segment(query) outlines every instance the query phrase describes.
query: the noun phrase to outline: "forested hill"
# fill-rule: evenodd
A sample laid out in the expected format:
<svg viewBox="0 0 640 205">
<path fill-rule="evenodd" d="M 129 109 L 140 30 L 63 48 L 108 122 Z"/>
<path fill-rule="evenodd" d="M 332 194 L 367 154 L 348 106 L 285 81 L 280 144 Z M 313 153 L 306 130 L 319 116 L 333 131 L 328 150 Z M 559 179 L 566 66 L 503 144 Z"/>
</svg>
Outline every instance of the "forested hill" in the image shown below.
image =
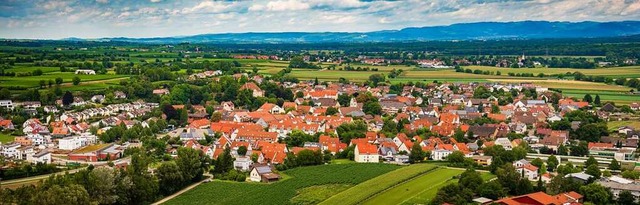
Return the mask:
<svg viewBox="0 0 640 205">
<path fill-rule="evenodd" d="M 522 21 L 520 22 L 486 22 L 453 24 L 446 26 L 439 26 L 412 28 L 406 28 L 399 30 L 392 30 L 369 32 L 291 32 L 269 33 L 235 33 L 205 34 L 190 36 L 146 38 L 104 38 L 98 40 L 122 41 L 144 43 L 180 43 L 185 42 L 198 43 L 314 43 L 341 42 L 345 43 L 358 42 L 390 42 L 413 41 L 456 40 L 511 39 L 534 39 L 557 38 L 587 38 L 608 37 L 627 36 L 640 34 L 640 21 L 598 22 L 559 22 L 537 21 Z"/>
</svg>

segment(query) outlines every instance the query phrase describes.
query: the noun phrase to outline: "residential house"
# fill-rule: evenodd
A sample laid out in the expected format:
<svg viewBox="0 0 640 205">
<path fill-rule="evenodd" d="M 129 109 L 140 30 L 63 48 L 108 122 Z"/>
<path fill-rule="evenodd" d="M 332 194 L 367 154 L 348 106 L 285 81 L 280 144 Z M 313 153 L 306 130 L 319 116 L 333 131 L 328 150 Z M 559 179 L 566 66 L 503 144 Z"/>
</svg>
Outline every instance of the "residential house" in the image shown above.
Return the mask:
<svg viewBox="0 0 640 205">
<path fill-rule="evenodd" d="M 259 165 L 261 166 L 255 166 L 251 169 L 250 176 L 250 180 L 256 182 L 264 182 L 266 183 L 278 181 L 281 177 L 277 174 L 273 173 L 271 167 L 269 166 L 263 165 Z"/>
<path fill-rule="evenodd" d="M 255 97 L 264 97 L 264 93 L 262 89 L 254 83 L 253 82 L 249 82 L 247 83 L 246 83 L 240 87 L 240 90 L 248 89 L 252 91 L 252 96 Z"/>
<path fill-rule="evenodd" d="M 0 100 L 0 108 L 3 108 L 8 110 L 12 110 L 14 109 L 14 105 L 12 101 L 13 100 Z"/>
<path fill-rule="evenodd" d="M 250 168 L 253 164 L 253 162 L 251 159 L 251 157 L 245 156 L 238 156 L 240 157 L 236 157 L 234 163 L 234 168 L 239 171 L 245 172 L 250 170 Z"/>
<path fill-rule="evenodd" d="M 379 161 L 380 156 L 379 154 L 376 146 L 371 144 L 365 143 L 357 143 L 355 149 L 355 158 L 354 158 L 356 162 L 365 163 L 378 163 Z"/>
</svg>

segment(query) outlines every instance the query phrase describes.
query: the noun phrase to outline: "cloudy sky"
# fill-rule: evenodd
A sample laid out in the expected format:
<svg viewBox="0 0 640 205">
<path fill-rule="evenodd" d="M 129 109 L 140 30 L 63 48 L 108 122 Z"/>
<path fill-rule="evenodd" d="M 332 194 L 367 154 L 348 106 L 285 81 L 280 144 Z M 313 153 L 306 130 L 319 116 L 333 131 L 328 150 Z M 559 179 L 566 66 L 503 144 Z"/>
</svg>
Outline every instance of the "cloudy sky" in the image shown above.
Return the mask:
<svg viewBox="0 0 640 205">
<path fill-rule="evenodd" d="M 268 0 L 246 1 L 182 0 L 0 0 L 0 38 L 38 38 L 55 39 L 71 37 L 91 38 L 106 37 L 147 37 L 189 35 L 207 33 L 309 31 L 368 31 L 451 24 L 456 23 L 488 21 L 510 21 L 533 20 L 566 21 L 605 21 L 640 20 L 640 0 L 411 0 L 407 1 L 337 0 Z"/>
</svg>

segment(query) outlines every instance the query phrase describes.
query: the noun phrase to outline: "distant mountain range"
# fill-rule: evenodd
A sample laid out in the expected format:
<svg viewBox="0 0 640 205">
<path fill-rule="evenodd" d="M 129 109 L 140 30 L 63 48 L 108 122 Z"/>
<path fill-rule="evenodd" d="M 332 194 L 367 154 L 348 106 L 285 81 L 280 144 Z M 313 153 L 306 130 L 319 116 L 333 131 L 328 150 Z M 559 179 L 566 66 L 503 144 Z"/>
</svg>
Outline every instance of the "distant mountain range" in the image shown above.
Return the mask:
<svg viewBox="0 0 640 205">
<path fill-rule="evenodd" d="M 226 43 L 235 44 L 258 43 L 323 43 L 336 42 L 340 43 L 359 42 L 396 42 L 419 41 L 466 40 L 526 39 L 561 38 L 587 38 L 627 36 L 640 34 L 640 21 L 598 22 L 587 21 L 583 22 L 560 22 L 538 21 L 523 21 L 519 22 L 492 22 L 462 23 L 445 26 L 415 27 L 398 30 L 391 30 L 368 32 L 277 32 L 271 33 L 265 32 L 206 34 L 189 36 L 142 38 L 125 38 L 127 37 L 92 39 L 66 39 L 75 41 L 84 40 L 118 41 L 142 43 L 157 43 L 161 44 L 172 43 Z"/>
</svg>

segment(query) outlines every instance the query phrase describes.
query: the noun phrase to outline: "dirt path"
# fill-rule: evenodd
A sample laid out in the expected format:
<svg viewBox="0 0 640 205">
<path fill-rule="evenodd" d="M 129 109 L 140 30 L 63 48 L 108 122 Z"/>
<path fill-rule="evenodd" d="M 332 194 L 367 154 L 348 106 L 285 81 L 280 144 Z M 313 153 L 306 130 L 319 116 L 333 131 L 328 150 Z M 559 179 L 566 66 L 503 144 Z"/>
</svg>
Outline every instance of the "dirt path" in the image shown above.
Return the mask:
<svg viewBox="0 0 640 205">
<path fill-rule="evenodd" d="M 201 181 L 191 185 L 175 193 L 160 200 L 152 204 L 153 205 L 159 205 L 164 203 L 186 192 L 196 187 L 201 184 L 205 181 L 210 180 L 210 176 L 206 175 L 207 177 Z"/>
<path fill-rule="evenodd" d="M 122 78 L 117 78 L 109 79 L 99 80 L 89 81 L 81 82 L 78 86 L 89 84 L 106 83 L 106 82 L 117 81 L 127 79 L 131 77 L 120 77 Z M 67 87 L 74 86 L 73 83 L 63 83 L 62 82 L 61 87 Z"/>
</svg>

